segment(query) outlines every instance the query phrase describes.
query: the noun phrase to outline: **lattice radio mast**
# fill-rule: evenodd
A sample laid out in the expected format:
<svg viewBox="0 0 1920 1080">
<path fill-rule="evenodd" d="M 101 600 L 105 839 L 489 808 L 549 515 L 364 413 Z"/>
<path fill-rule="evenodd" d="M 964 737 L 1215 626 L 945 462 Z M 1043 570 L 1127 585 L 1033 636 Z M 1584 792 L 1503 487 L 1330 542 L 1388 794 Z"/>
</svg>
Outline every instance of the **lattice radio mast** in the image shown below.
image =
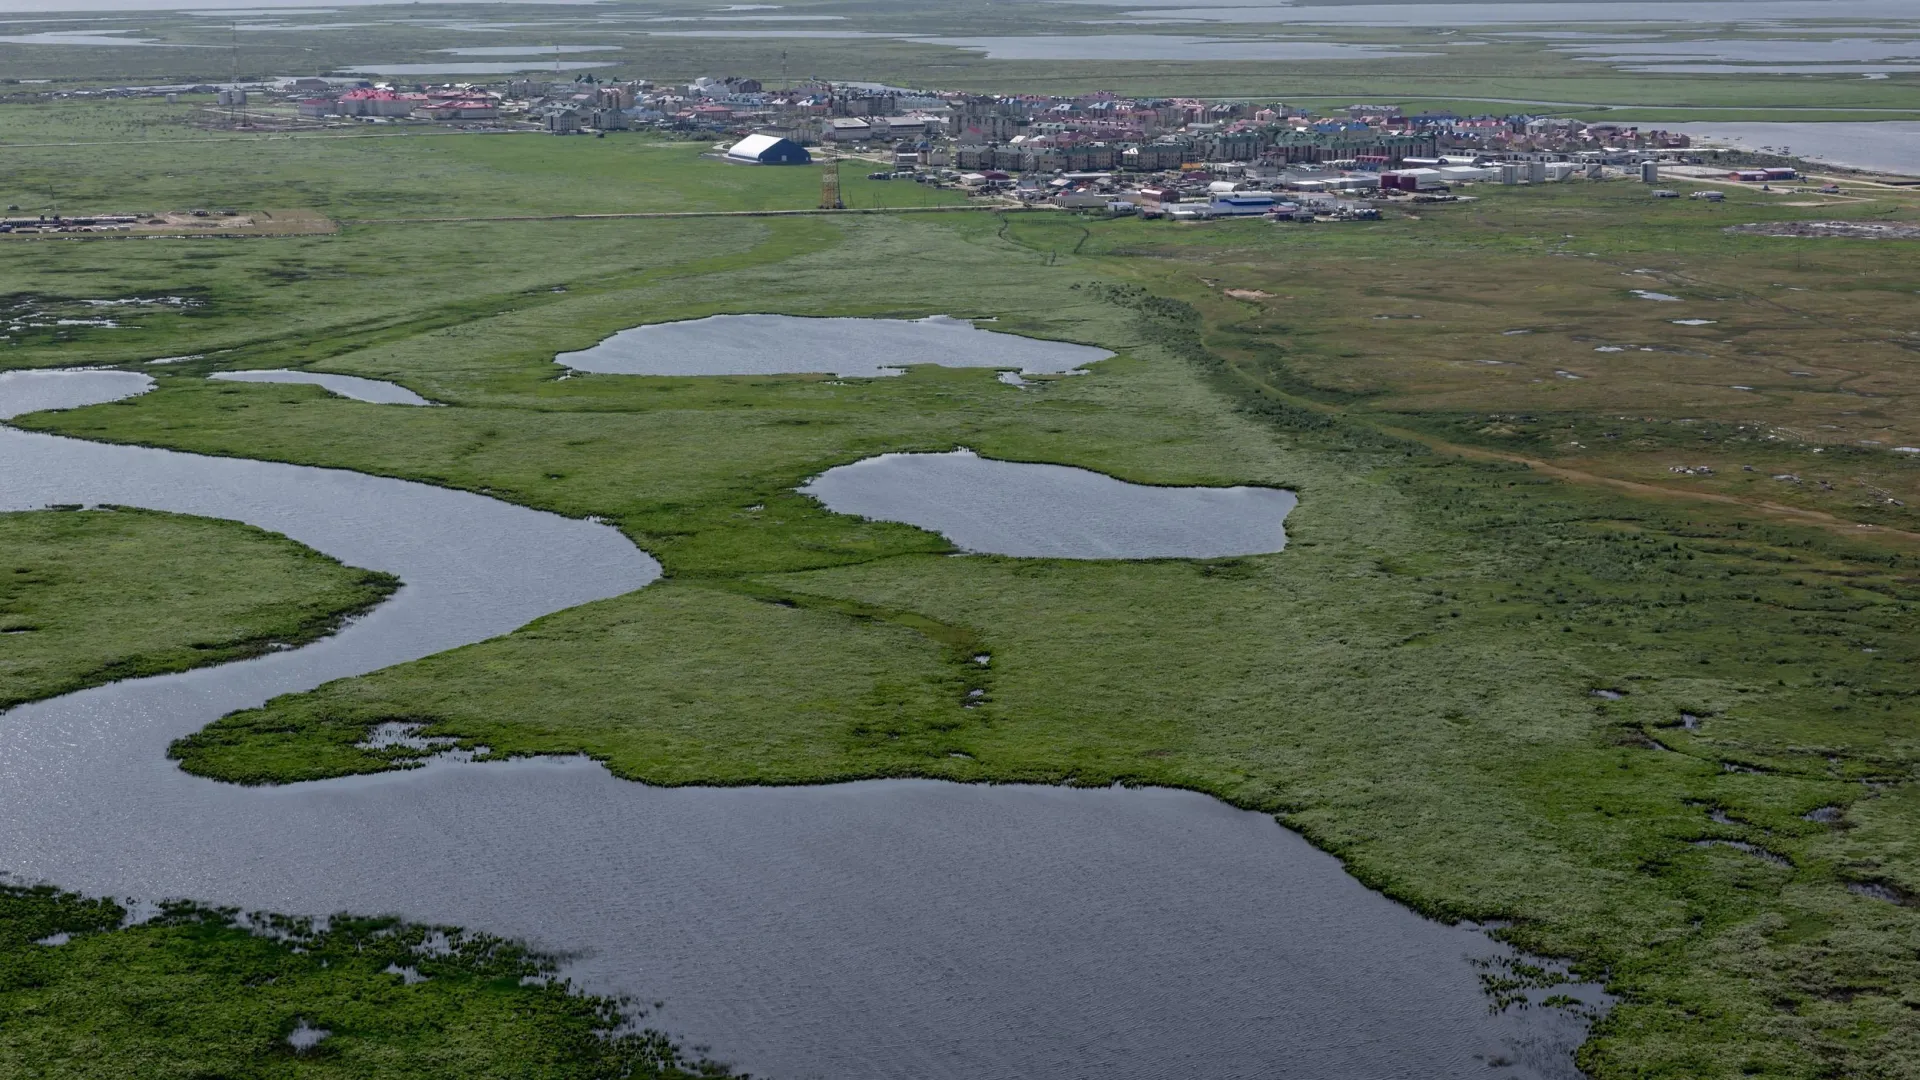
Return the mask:
<svg viewBox="0 0 1920 1080">
<path fill-rule="evenodd" d="M 230 24 L 231 44 L 231 77 L 229 89 L 229 126 L 236 129 L 246 126 L 245 98 L 239 83 L 239 55 L 237 29 L 237 22 Z"/>
<path fill-rule="evenodd" d="M 827 210 L 846 209 L 841 197 L 840 178 L 840 160 L 834 157 L 823 164 L 821 200 L 819 208 Z"/>
</svg>

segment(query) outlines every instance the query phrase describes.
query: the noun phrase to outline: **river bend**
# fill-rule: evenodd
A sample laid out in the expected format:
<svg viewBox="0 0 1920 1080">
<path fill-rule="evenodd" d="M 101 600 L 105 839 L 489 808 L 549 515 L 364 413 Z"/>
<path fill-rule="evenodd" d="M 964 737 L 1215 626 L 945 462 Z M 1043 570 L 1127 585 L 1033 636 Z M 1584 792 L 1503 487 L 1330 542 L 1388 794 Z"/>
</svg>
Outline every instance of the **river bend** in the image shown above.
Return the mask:
<svg viewBox="0 0 1920 1080">
<path fill-rule="evenodd" d="M 651 1022 L 757 1074 L 788 1078 L 1249 1077 L 1568 1077 L 1585 1024 L 1556 1008 L 1490 1014 L 1469 958 L 1511 955 L 1474 929 L 1434 924 L 1360 886 L 1331 858 L 1265 818 L 1190 792 L 884 782 L 778 789 L 661 789 L 620 781 L 577 757 L 459 765 L 265 789 L 223 785 L 185 775 L 163 756 L 169 741 L 266 699 L 505 633 L 545 614 L 644 587 L 660 568 L 615 530 L 452 490 L 334 470 L 94 443 L 0 427 L 0 510 L 101 502 L 245 521 L 405 582 L 395 596 L 336 635 L 302 648 L 199 671 L 115 683 L 0 714 L 0 868 L 17 878 L 118 897 L 178 897 L 302 915 L 352 910 L 469 926 L 575 955 L 567 970 L 586 988 L 668 1003 Z M 0 374 L 0 416 L 128 396 L 149 384 L 130 372 Z"/>
</svg>

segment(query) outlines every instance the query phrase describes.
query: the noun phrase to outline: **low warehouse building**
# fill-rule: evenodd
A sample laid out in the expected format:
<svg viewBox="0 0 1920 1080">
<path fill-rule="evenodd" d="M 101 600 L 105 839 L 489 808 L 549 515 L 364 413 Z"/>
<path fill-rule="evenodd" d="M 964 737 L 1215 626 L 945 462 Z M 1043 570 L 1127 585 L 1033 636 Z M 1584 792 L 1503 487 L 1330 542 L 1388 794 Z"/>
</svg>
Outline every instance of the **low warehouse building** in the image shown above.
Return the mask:
<svg viewBox="0 0 1920 1080">
<path fill-rule="evenodd" d="M 774 165 L 802 165 L 811 163 L 811 155 L 804 147 L 788 139 L 770 135 L 759 134 L 748 136 L 731 147 L 724 156 L 729 160 L 746 163 Z"/>
</svg>

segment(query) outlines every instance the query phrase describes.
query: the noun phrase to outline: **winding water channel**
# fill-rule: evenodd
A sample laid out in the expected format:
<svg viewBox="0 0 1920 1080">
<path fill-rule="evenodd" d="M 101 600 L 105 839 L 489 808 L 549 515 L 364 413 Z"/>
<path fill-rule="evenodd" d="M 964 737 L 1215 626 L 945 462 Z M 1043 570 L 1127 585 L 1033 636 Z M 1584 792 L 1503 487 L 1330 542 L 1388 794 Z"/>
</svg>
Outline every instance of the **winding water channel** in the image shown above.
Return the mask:
<svg viewBox="0 0 1920 1080">
<path fill-rule="evenodd" d="M 578 955 L 567 970 L 585 988 L 668 1003 L 649 1021 L 757 1074 L 778 1077 L 1570 1077 L 1584 1022 L 1555 1007 L 1491 1014 L 1469 959 L 1512 955 L 1475 929 L 1434 924 L 1360 886 L 1332 859 L 1267 819 L 1192 793 L 891 781 L 781 789 L 658 789 L 616 780 L 583 758 L 465 764 L 275 788 L 241 788 L 188 777 L 164 758 L 167 743 L 236 708 L 506 632 L 544 614 L 643 587 L 659 567 L 614 529 L 425 485 L 334 470 L 100 444 L 0 427 L 0 511 L 63 503 L 114 503 L 244 521 L 291 537 L 350 564 L 396 573 L 406 584 L 392 599 L 332 637 L 293 651 L 194 672 L 119 683 L 17 708 L 0 719 L 0 870 L 105 896 L 193 899 L 303 915 L 349 910 L 465 925 Z M 0 417 L 130 396 L 151 383 L 124 371 L 0 374 Z"/>
<path fill-rule="evenodd" d="M 246 370 L 217 372 L 208 376 L 212 380 L 253 383 L 317 385 L 338 396 L 369 403 L 426 406 L 436 404 L 395 383 L 353 376 L 288 370 Z"/>
</svg>

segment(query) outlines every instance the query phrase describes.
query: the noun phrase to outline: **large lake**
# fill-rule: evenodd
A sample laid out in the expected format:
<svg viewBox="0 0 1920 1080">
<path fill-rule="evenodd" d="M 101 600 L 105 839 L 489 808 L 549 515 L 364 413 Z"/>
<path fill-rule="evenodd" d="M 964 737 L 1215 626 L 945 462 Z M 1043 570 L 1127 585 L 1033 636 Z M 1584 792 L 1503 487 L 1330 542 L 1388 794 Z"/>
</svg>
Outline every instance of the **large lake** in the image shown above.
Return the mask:
<svg viewBox="0 0 1920 1080">
<path fill-rule="evenodd" d="M 243 788 L 190 778 L 163 758 L 168 741 L 267 698 L 504 633 L 542 614 L 643 587 L 659 568 L 615 530 L 446 489 L 334 470 L 100 444 L 0 427 L 0 509 L 106 502 L 246 521 L 406 582 L 394 597 L 334 636 L 300 649 L 200 671 L 115 684 L 10 710 L 0 728 L 0 864 L 15 877 L 113 896 L 178 897 L 295 914 L 386 912 L 506 934 L 579 955 L 568 970 L 585 988 L 667 1002 L 651 1022 L 761 1075 L 794 1078 L 1243 1077 L 1570 1078 L 1585 1020 L 1556 1007 L 1490 1013 L 1473 961 L 1512 957 L 1477 929 L 1437 925 L 1358 885 L 1335 861 L 1271 821 L 1189 792 L 888 781 L 780 789 L 658 789 L 619 780 L 579 758 L 456 765 L 276 788 Z M 150 385 L 142 374 L 37 372 L 0 376 L 0 415 L 127 397 Z"/>
<path fill-rule="evenodd" d="M 1095 347 L 983 330 L 967 320 L 936 316 L 917 320 L 801 317 L 767 314 L 741 314 L 645 325 L 618 332 L 589 349 L 558 354 L 555 361 L 571 369 L 597 373 L 648 375 L 760 375 L 812 373 L 852 377 L 899 376 L 905 367 L 922 364 L 1016 370 L 1025 374 L 1061 374 L 1113 356 L 1111 352 Z"/>
</svg>

